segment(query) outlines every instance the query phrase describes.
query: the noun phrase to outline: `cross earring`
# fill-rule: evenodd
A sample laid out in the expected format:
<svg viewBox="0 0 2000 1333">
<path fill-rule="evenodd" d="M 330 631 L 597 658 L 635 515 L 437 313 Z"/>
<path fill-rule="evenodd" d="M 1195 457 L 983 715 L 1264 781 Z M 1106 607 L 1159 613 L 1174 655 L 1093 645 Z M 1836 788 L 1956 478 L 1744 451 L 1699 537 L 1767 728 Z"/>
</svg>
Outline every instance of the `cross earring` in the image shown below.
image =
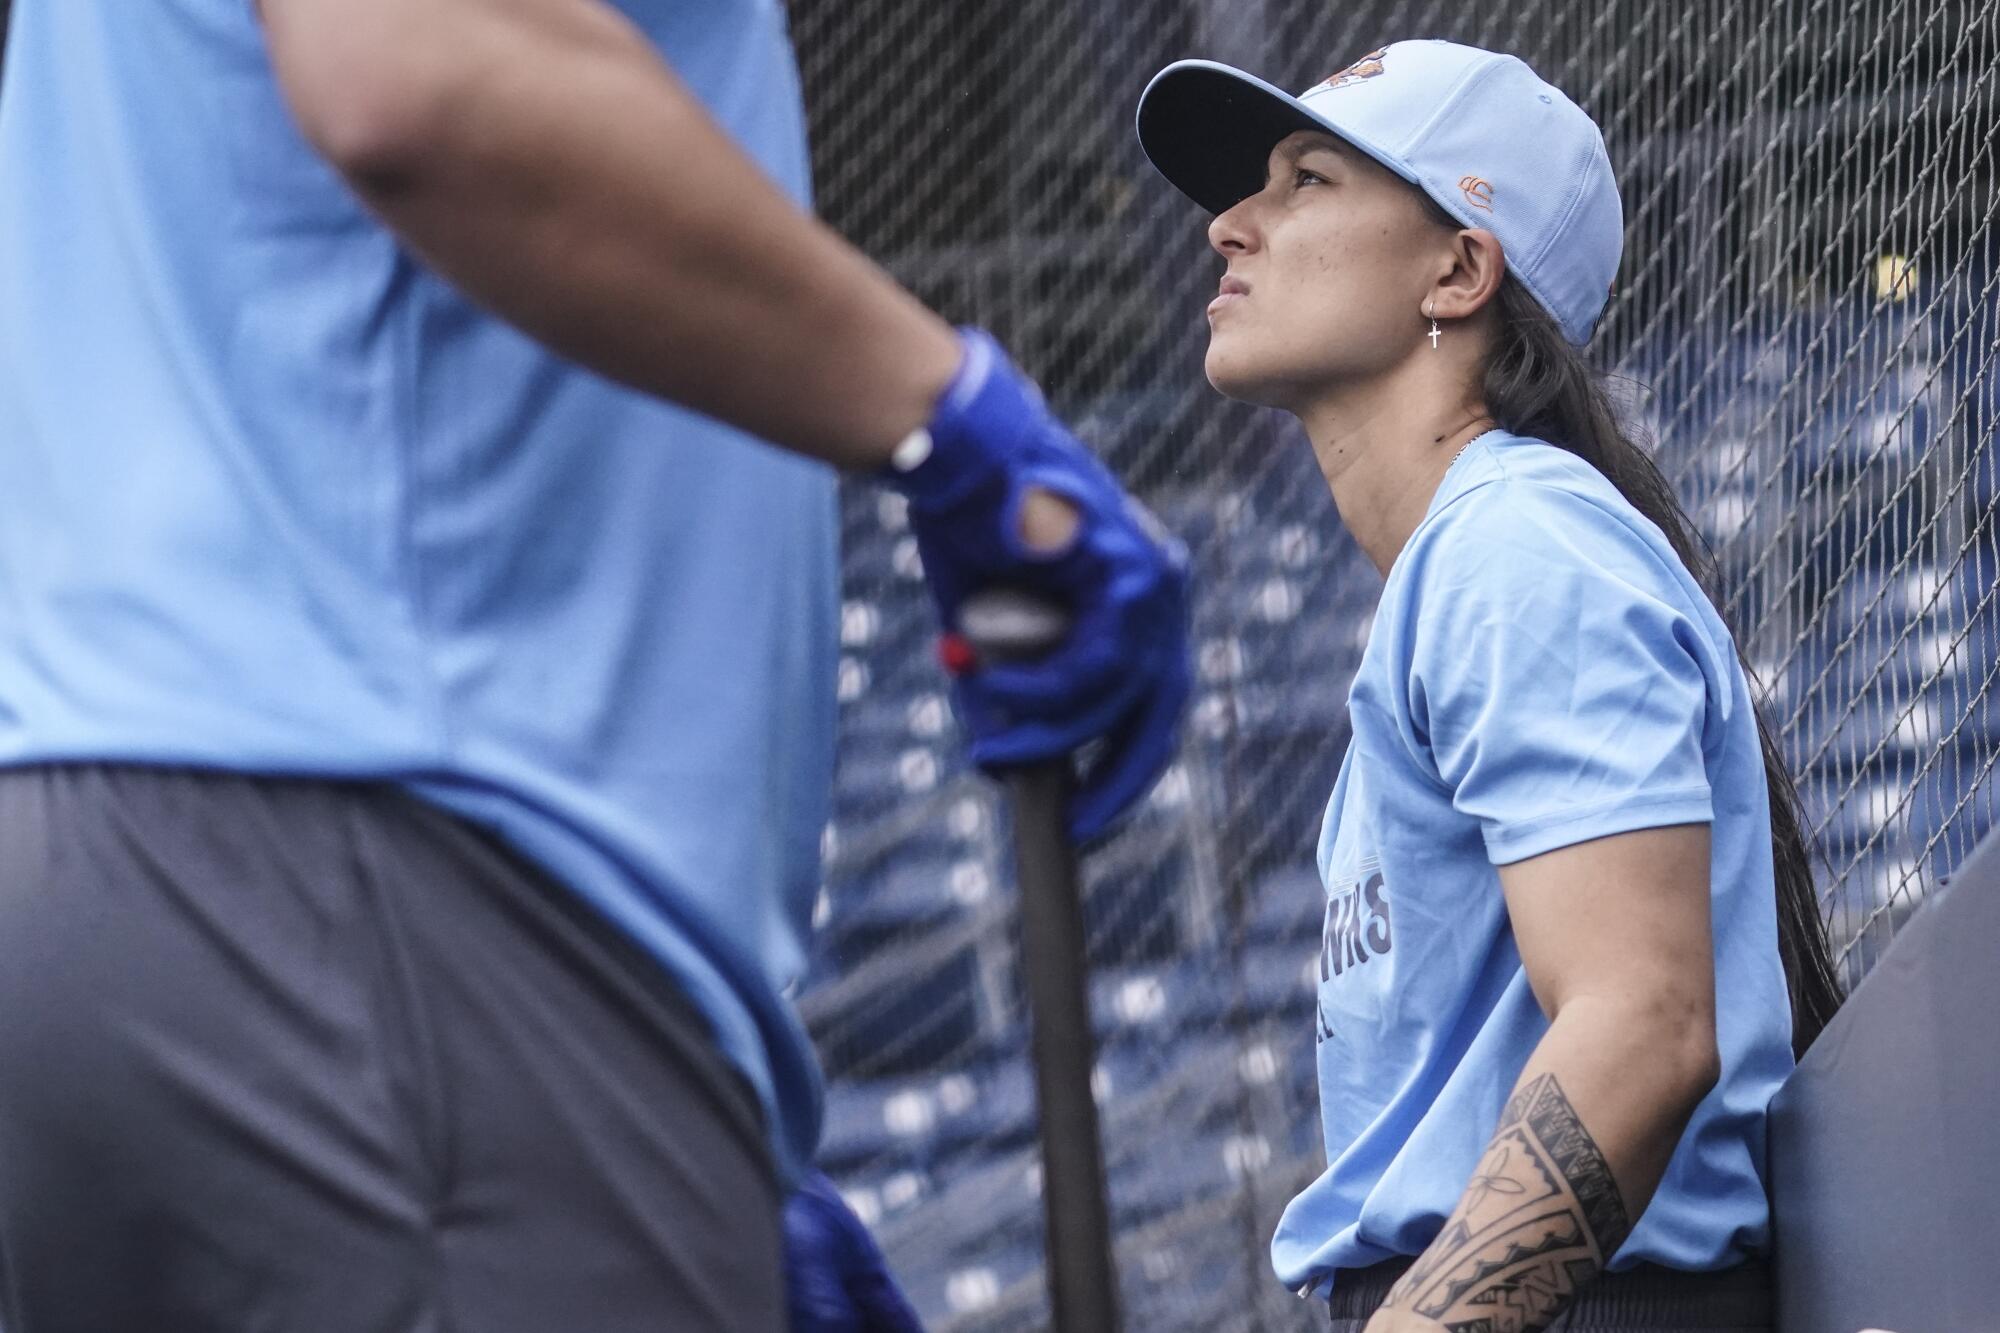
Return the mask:
<svg viewBox="0 0 2000 1333">
<path fill-rule="evenodd" d="M 1428 334 L 1433 350 L 1437 350 L 1439 344 L 1440 334 L 1439 326 L 1430 313 L 1431 307 L 1428 301 L 1425 308 L 1426 317 L 1431 321 L 1430 330 Z"/>
</svg>

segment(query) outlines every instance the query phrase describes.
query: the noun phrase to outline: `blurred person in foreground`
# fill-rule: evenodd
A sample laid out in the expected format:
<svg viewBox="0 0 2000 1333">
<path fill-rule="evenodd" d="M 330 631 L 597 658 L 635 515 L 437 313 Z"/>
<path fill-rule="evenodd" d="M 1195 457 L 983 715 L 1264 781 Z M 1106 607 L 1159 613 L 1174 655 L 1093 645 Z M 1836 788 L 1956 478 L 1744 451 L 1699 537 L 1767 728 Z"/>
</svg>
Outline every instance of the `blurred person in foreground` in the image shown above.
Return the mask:
<svg viewBox="0 0 2000 1333">
<path fill-rule="evenodd" d="M 1137 112 L 1141 142 L 1164 176 L 1215 215 L 1207 234 L 1226 266 L 1209 315 L 1208 379 L 1229 397 L 1286 410 L 1301 421 L 1344 522 L 1387 581 L 1349 701 L 1353 733 L 1322 827 L 1318 858 L 1327 897 L 1315 1028 L 1327 1170 L 1287 1207 L 1272 1245 L 1277 1274 L 1302 1295 L 1330 1299 L 1337 1329 L 1456 1330 L 1572 1329 L 1767 1328 L 1769 1217 L 1764 1181 L 1766 1105 L 1837 1002 L 1790 781 L 1758 713 L 1732 637 L 1707 594 L 1713 561 L 1656 467 L 1623 431 L 1584 356 L 1623 249 L 1620 199 L 1600 133 L 1584 112 L 1517 59 L 1443 42 L 1410 41 L 1375 50 L 1295 99 L 1245 73 L 1203 61 L 1174 64 L 1154 78 Z"/>
<path fill-rule="evenodd" d="M 944 625 L 972 591 L 1007 585 L 1063 603 L 1075 629 L 1045 662 L 974 671 L 957 685 L 977 760 L 989 766 L 1063 755 L 1094 740 L 1070 822 L 1087 839 L 1147 788 L 1170 754 L 1186 683 L 1184 562 L 985 334 L 957 333 L 809 215 L 803 119 L 782 8 L 769 0 L 24 0 L 15 6 L 0 115 L 0 1034 L 0 1319 L 11 1333 L 191 1329 L 778 1330 L 787 1322 L 780 1200 L 796 1186 L 792 1304 L 813 1327 L 911 1327 L 864 1232 L 810 1166 L 820 1086 L 808 1039 L 783 994 L 801 973 L 833 763 L 837 467 L 880 476 L 903 492 Z"/>
</svg>

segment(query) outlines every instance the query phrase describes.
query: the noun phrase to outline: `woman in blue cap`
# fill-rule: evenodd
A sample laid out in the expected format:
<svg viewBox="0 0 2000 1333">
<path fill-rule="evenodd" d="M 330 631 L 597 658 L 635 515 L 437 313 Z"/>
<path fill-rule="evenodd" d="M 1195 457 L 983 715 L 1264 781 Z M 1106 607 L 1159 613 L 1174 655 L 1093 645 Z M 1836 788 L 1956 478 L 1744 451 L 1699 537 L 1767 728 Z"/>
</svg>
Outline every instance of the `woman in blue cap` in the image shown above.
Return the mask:
<svg viewBox="0 0 2000 1333">
<path fill-rule="evenodd" d="M 1621 202 L 1599 130 L 1581 109 L 1516 58 L 1433 40 L 1376 49 L 1296 98 L 1226 65 L 1181 61 L 1153 79 L 1137 113 L 1141 142 L 1165 177 L 1215 215 L 1208 237 L 1227 265 L 1209 312 L 1208 378 L 1226 396 L 1291 412 L 1301 420 L 1346 526 L 1387 580 L 1350 698 L 1353 736 L 1325 817 L 1317 856 L 1327 896 L 1315 1036 L 1328 1169 L 1287 1208 L 1272 1245 L 1277 1273 L 1303 1295 L 1330 1296 L 1336 1328 L 1395 1330 L 1564 1328 L 1751 1328 L 1768 1326 L 1765 1108 L 1837 1000 L 1792 789 L 1711 595 L 1712 560 L 1657 468 L 1625 434 L 1582 354 L 1614 283 L 1622 245 Z"/>
</svg>

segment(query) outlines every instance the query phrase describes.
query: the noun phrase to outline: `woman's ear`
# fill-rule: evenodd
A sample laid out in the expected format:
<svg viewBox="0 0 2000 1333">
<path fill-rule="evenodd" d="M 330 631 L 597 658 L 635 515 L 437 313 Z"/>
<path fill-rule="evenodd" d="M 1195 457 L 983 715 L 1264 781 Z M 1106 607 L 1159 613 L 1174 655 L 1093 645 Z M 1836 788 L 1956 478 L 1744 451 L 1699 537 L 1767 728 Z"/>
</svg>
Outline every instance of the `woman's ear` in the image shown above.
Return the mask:
<svg viewBox="0 0 2000 1333">
<path fill-rule="evenodd" d="M 1453 236 L 1449 254 L 1450 266 L 1432 291 L 1431 306 L 1436 319 L 1462 319 L 1474 315 L 1495 299 L 1506 271 L 1504 255 L 1497 238 L 1489 229 L 1462 229 Z"/>
</svg>

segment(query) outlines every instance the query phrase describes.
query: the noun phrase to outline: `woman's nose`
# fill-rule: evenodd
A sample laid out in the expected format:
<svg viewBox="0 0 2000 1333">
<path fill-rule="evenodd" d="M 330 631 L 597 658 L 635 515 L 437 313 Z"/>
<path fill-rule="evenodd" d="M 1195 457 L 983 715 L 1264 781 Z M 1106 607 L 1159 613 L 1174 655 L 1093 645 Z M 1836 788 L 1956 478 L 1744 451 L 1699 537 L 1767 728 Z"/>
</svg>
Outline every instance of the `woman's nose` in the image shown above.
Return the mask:
<svg viewBox="0 0 2000 1333">
<path fill-rule="evenodd" d="M 1207 232 L 1210 245 L 1218 253 L 1227 258 L 1244 253 L 1253 248 L 1254 233 L 1248 224 L 1246 205 L 1250 202 L 1246 200 L 1217 215 L 1208 226 Z"/>
</svg>

